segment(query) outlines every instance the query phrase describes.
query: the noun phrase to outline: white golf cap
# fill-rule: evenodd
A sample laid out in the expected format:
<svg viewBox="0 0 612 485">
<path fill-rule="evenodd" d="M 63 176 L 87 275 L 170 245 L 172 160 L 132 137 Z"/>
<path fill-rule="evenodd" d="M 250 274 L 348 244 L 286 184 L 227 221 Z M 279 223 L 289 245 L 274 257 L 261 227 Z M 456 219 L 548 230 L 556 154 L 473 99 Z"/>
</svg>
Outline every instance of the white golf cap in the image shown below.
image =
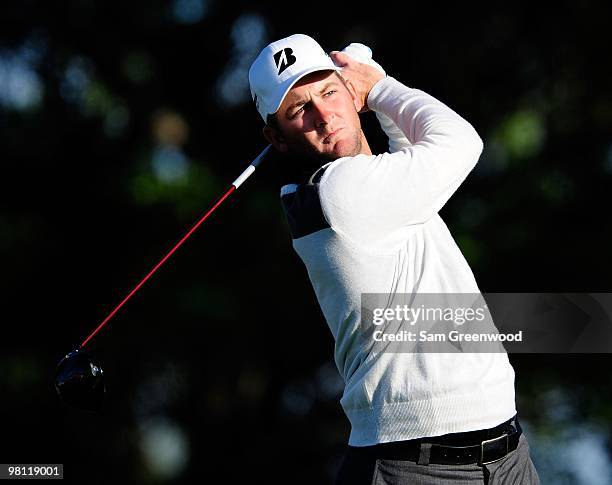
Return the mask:
<svg viewBox="0 0 612 485">
<path fill-rule="evenodd" d="M 314 39 L 304 34 L 295 34 L 271 43 L 262 51 L 252 64 L 249 70 L 249 83 L 252 97 L 261 116 L 265 122 L 268 115 L 276 112 L 279 108 L 288 92 L 296 82 L 309 73 L 322 70 L 331 70 L 340 71 L 341 69 L 335 65 L 331 59 Z"/>
</svg>

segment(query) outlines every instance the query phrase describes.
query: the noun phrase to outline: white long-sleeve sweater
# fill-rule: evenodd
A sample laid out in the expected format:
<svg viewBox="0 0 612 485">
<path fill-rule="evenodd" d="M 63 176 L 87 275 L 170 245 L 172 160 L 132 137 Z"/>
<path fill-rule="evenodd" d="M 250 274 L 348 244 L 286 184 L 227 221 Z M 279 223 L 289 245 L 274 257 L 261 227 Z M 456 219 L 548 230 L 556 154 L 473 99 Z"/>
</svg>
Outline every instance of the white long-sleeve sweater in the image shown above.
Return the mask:
<svg viewBox="0 0 612 485">
<path fill-rule="evenodd" d="M 367 104 L 377 115 L 389 138 L 390 153 L 340 158 L 323 166 L 307 183 L 286 185 L 281 190 L 282 203 L 288 219 L 295 249 L 305 264 L 319 303 L 335 340 L 335 362 L 345 383 L 341 404 L 351 423 L 350 446 L 361 446 L 493 427 L 515 415 L 514 372 L 505 353 L 371 353 L 360 338 L 361 294 L 366 293 L 409 293 L 480 293 L 473 274 L 438 212 L 477 163 L 484 145 L 474 128 L 450 108 L 422 91 L 410 88 L 388 76 L 372 87 Z"/>
</svg>

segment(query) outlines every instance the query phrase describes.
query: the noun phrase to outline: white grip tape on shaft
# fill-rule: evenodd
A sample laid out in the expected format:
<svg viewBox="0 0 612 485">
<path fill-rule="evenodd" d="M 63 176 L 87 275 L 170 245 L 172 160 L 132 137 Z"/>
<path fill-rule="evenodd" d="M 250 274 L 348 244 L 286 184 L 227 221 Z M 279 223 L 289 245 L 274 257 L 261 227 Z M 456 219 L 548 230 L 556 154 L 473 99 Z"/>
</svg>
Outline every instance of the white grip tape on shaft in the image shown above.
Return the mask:
<svg viewBox="0 0 612 485">
<path fill-rule="evenodd" d="M 244 170 L 244 172 L 231 184 L 234 185 L 236 189 L 255 171 L 255 166 L 251 165 Z"/>
</svg>

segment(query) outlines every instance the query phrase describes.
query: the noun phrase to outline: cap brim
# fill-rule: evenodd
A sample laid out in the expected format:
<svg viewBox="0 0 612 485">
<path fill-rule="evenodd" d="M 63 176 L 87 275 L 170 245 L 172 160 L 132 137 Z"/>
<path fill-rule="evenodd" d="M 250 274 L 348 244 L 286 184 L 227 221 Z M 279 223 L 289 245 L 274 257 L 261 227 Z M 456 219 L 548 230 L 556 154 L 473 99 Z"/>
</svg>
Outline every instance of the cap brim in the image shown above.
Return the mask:
<svg viewBox="0 0 612 485">
<path fill-rule="evenodd" d="M 332 71 L 339 71 L 343 70 L 339 67 L 326 65 L 324 66 L 311 67 L 305 70 L 298 74 L 293 78 L 291 80 L 283 90 L 281 95 L 278 101 L 273 104 L 274 108 L 271 114 L 275 114 L 280 107 L 286 96 L 293 86 L 301 79 L 305 76 L 313 72 L 329 70 Z"/>
</svg>

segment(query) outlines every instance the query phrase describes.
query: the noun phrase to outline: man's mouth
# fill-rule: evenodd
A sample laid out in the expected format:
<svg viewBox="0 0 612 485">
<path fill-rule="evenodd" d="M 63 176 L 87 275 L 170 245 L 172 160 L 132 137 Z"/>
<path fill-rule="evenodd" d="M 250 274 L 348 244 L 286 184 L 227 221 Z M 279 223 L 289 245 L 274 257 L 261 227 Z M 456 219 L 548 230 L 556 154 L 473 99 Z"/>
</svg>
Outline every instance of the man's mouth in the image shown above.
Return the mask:
<svg viewBox="0 0 612 485">
<path fill-rule="evenodd" d="M 326 136 L 323 140 L 323 144 L 328 144 L 332 142 L 333 140 L 342 129 L 343 128 L 339 128 L 337 129 Z"/>
</svg>

